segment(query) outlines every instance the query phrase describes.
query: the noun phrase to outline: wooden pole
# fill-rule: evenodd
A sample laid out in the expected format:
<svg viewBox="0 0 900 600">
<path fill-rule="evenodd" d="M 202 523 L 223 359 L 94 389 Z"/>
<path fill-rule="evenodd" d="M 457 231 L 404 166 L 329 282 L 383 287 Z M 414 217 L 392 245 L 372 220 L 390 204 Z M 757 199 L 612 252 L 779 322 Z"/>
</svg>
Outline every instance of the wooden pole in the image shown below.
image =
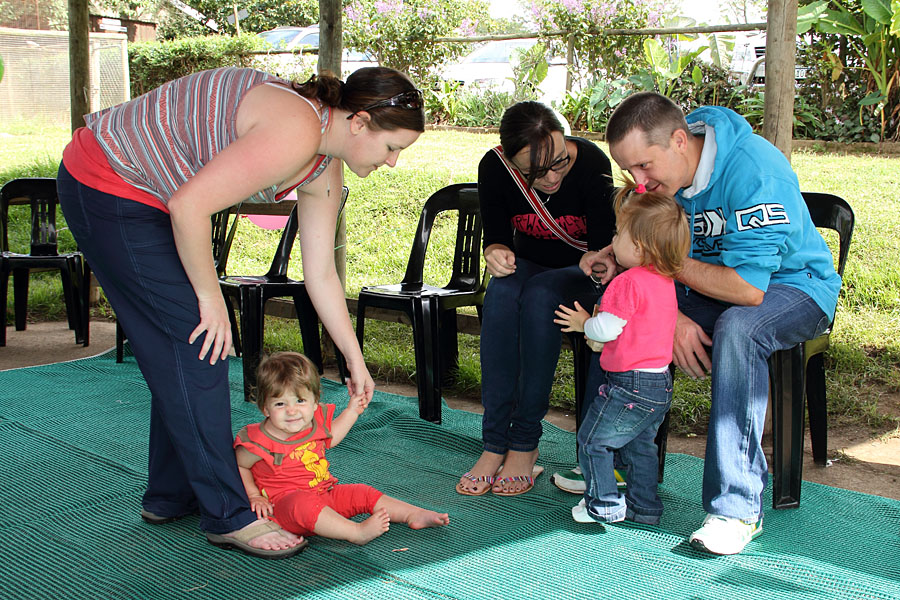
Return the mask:
<svg viewBox="0 0 900 600">
<path fill-rule="evenodd" d="M 320 19 L 319 23 L 320 31 L 318 62 L 318 72 L 328 71 L 341 78 L 342 32 L 342 25 L 341 4 L 340 0 L 319 0 Z"/>
<path fill-rule="evenodd" d="M 70 107 L 71 114 L 70 118 L 71 128 L 73 132 L 78 128 L 84 126 L 84 115 L 91 112 L 90 101 L 90 60 L 89 19 L 88 4 L 87 0 L 68 0 L 69 49 Z"/>
<path fill-rule="evenodd" d="M 318 67 L 318 73 L 329 72 L 341 78 L 342 36 L 342 6 L 340 0 L 319 0 L 320 20 L 319 24 L 320 28 Z M 344 250 L 346 243 L 346 231 L 345 220 L 341 217 L 335 242 L 335 263 L 340 280 L 346 287 L 346 254 Z"/>
<path fill-rule="evenodd" d="M 797 16 L 797 0 L 768 0 L 768 21 L 766 41 L 765 80 L 765 99 L 763 121 L 763 136 L 779 149 L 790 161 L 791 153 L 794 97 L 795 91 L 795 60 Z"/>
</svg>

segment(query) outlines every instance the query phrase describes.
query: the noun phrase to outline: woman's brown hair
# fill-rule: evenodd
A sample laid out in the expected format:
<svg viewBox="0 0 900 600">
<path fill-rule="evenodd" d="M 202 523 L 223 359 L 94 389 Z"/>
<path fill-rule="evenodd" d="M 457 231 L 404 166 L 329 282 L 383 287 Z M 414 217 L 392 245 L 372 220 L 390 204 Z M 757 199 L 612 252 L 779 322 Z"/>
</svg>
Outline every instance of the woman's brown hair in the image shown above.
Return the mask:
<svg viewBox="0 0 900 600">
<path fill-rule="evenodd" d="M 420 132 L 424 131 L 424 107 L 412 108 L 401 106 L 372 106 L 405 93 L 418 91 L 408 76 L 396 70 L 385 67 L 364 67 L 350 74 L 345 82 L 326 72 L 310 77 L 306 82 L 292 84 L 293 89 L 305 97 L 318 100 L 326 105 L 340 109 L 352 114 L 361 111 L 366 111 L 370 116 L 369 126 L 376 130 L 389 130 L 406 129 Z"/>
</svg>

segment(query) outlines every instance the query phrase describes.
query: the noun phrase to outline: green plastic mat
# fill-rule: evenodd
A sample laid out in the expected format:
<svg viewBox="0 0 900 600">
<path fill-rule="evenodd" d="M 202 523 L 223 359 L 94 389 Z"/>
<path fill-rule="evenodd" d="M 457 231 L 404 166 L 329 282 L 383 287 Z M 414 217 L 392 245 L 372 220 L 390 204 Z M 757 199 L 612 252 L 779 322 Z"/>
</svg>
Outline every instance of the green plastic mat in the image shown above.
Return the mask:
<svg viewBox="0 0 900 600">
<path fill-rule="evenodd" d="M 442 426 L 419 420 L 415 399 L 379 393 L 349 435 L 329 456 L 333 471 L 343 482 L 366 482 L 399 499 L 451 514 L 449 527 L 412 531 L 400 524 L 364 547 L 313 537 L 308 549 L 292 560 L 263 561 L 208 545 L 194 516 L 166 526 L 149 526 L 138 518 L 146 473 L 149 394 L 133 359 L 117 365 L 110 352 L 93 359 L 0 372 L 0 599 L 314 598 L 545 599 L 651 599 L 670 598 L 751 599 L 777 598 L 870 599 L 900 598 L 900 502 L 805 482 L 800 509 L 767 512 L 764 533 L 736 557 L 715 557 L 694 551 L 684 540 L 704 517 L 700 502 L 701 460 L 670 453 L 661 494 L 667 510 L 659 527 L 624 524 L 607 526 L 575 524 L 568 511 L 579 498 L 553 488 L 548 474 L 572 466 L 574 435 L 545 424 L 539 462 L 547 468 L 530 493 L 517 497 L 463 497 L 453 491 L 459 475 L 471 466 L 480 452 L 480 415 L 445 409 Z M 261 419 L 254 405 L 243 402 L 240 361 L 231 361 L 233 428 Z M 335 383 L 325 381 L 325 400 L 343 406 L 347 392 Z"/>
</svg>

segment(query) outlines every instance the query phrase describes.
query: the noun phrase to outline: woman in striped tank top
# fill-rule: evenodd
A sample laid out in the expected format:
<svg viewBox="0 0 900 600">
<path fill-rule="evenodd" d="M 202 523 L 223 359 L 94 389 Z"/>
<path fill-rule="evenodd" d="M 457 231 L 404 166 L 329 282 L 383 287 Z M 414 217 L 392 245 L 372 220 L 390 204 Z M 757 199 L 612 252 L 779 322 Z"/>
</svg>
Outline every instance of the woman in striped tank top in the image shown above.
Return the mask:
<svg viewBox="0 0 900 600">
<path fill-rule="evenodd" d="M 131 342 L 134 354 L 152 395 L 148 485 L 142 501 L 144 520 L 159 525 L 196 512 L 209 542 L 266 558 L 285 558 L 303 549 L 306 541 L 256 517 L 246 497 L 232 449 L 227 356 L 232 343 L 229 316 L 220 290 L 211 250 L 211 215 L 244 201 L 274 203 L 296 187 L 304 277 L 310 297 L 324 325 L 348 361 L 350 395 L 367 402 L 375 391 L 345 307 L 344 293 L 333 262 L 333 237 L 341 196 L 343 164 L 362 178 L 385 164 L 393 168 L 401 151 L 415 142 L 425 127 L 421 93 L 403 73 L 379 67 L 357 70 L 344 82 L 326 74 L 296 85 L 252 69 L 220 68 L 177 79 L 133 100 L 85 117 L 87 127 L 77 130 L 64 152 L 58 178 L 59 201 L 70 229 L 94 271 Z"/>
</svg>

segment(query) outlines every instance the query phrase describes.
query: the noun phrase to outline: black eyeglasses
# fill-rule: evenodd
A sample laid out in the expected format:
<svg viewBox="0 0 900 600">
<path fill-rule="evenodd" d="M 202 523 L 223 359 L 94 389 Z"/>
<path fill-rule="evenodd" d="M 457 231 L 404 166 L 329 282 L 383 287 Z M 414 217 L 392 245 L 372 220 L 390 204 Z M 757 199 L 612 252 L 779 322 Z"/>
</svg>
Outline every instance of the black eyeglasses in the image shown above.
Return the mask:
<svg viewBox="0 0 900 600">
<path fill-rule="evenodd" d="M 414 89 L 409 91 L 403 92 L 384 100 L 379 101 L 365 107 L 354 112 L 348 116 L 348 120 L 359 112 L 368 111 L 378 108 L 389 107 L 398 107 L 404 109 L 421 109 L 424 104 L 423 93 L 418 89 Z"/>
<path fill-rule="evenodd" d="M 540 179 L 546 176 L 551 171 L 558 172 L 565 168 L 571 162 L 571 156 L 567 154 L 567 155 L 557 160 L 547 167 L 539 168 L 534 171 L 534 180 Z M 526 172 L 519 169 L 522 176 L 526 179 L 531 179 L 531 172 Z"/>
</svg>

